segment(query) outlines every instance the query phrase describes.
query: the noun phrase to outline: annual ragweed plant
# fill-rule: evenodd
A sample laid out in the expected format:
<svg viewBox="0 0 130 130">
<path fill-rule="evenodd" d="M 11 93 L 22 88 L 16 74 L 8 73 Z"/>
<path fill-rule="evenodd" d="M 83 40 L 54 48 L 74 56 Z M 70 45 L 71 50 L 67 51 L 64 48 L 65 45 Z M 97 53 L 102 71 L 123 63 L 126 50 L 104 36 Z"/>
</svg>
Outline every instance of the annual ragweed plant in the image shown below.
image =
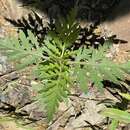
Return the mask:
<svg viewBox="0 0 130 130">
<path fill-rule="evenodd" d="M 43 41 L 39 43 L 37 37 L 30 31 L 26 32 L 28 33 L 27 37 L 21 30 L 18 37 L 7 37 L 3 39 L 0 39 L 0 48 L 3 53 L 7 55 L 8 59 L 16 63 L 16 69 L 22 69 L 31 65 L 35 66 L 35 77 L 39 80 L 39 84 L 35 87 L 39 88 L 38 90 L 38 94 L 36 98 L 41 104 L 44 103 L 46 112 L 47 110 L 48 120 L 51 121 L 55 112 L 57 111 L 60 102 L 64 101 L 68 96 L 70 94 L 70 90 L 72 86 L 72 83 L 76 83 L 80 88 L 83 92 L 87 93 L 88 89 L 88 83 L 90 82 L 94 84 L 99 90 L 103 90 L 103 81 L 108 80 L 116 84 L 120 85 L 120 81 L 125 81 L 125 74 L 130 72 L 130 62 L 122 64 L 117 64 L 113 62 L 113 61 L 106 57 L 109 47 L 109 40 L 103 46 L 99 46 L 97 50 L 92 47 L 89 48 L 84 45 L 74 50 L 74 44 L 80 32 L 80 28 L 79 24 L 75 21 L 76 14 L 74 10 L 72 10 L 69 15 L 65 18 L 61 18 L 60 20 L 56 20 L 54 30 L 51 29 L 45 37 Z"/>
</svg>

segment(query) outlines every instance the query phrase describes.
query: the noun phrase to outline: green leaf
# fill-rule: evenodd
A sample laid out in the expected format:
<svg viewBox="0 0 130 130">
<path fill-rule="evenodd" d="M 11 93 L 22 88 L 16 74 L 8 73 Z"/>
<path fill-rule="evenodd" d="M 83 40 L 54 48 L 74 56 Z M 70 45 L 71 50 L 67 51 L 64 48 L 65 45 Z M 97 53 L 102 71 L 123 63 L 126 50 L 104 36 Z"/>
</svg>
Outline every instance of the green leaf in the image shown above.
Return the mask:
<svg viewBox="0 0 130 130">
<path fill-rule="evenodd" d="M 128 63 L 121 64 L 121 68 L 127 73 L 130 74 L 130 61 L 126 62 Z"/>
<path fill-rule="evenodd" d="M 49 33 L 51 37 L 55 38 L 56 37 L 60 39 L 61 41 L 65 43 L 67 47 L 70 47 L 72 44 L 73 43 L 77 40 L 78 34 L 79 36 L 80 30 L 79 23 L 76 22 L 76 14 L 77 16 L 76 11 L 75 9 L 72 9 L 69 14 L 68 16 L 67 14 L 67 18 L 63 18 L 61 17 L 57 20 L 55 22 L 55 26 L 56 26 L 55 30 L 51 30 Z"/>
<path fill-rule="evenodd" d="M 103 89 L 103 85 L 102 80 L 103 82 L 103 77 L 97 69 L 97 68 L 92 66 L 90 67 L 87 66 L 88 74 L 89 72 L 90 82 L 91 80 L 94 84 L 98 89 L 98 90 L 104 92 L 102 91 Z"/>
<path fill-rule="evenodd" d="M 102 115 L 109 117 L 113 119 L 127 123 L 130 123 L 130 113 L 127 112 L 122 110 L 112 108 L 108 108 L 101 112 Z"/>
<path fill-rule="evenodd" d="M 49 121 L 53 119 L 52 118 L 54 114 L 57 110 L 60 102 L 62 102 L 65 98 L 69 97 L 67 96 L 68 90 L 67 86 L 68 84 L 68 67 L 65 67 L 65 65 L 61 65 L 57 63 L 51 63 L 47 62 L 49 63 L 41 63 L 38 68 L 36 73 L 39 75 L 39 81 L 40 79 L 43 83 L 44 81 L 43 87 L 40 89 L 38 89 L 39 95 L 38 99 L 40 103 L 43 102 L 44 102 L 46 111 L 47 111 L 48 119 Z"/>
<path fill-rule="evenodd" d="M 119 93 L 122 97 L 128 100 L 130 100 L 130 94 L 126 93 Z"/>
<path fill-rule="evenodd" d="M 58 48 L 58 44 L 59 43 L 55 42 L 56 41 L 49 36 L 46 36 L 44 41 L 45 45 L 44 47 L 43 45 L 43 51 L 45 52 L 50 56 L 57 57 L 55 56 L 60 56 L 61 55 L 61 51 L 60 53 L 61 50 Z"/>
<path fill-rule="evenodd" d="M 88 85 L 89 81 L 88 83 L 89 79 L 87 77 L 86 73 L 87 72 L 82 69 L 80 69 L 77 73 L 77 80 L 79 83 L 81 90 L 86 93 L 88 92 Z"/>
<path fill-rule="evenodd" d="M 16 64 L 16 68 L 21 69 L 25 68 L 26 66 L 38 63 L 39 60 L 44 57 L 42 53 L 43 53 L 42 47 L 41 49 L 38 45 L 37 39 L 31 31 L 28 31 L 28 37 L 26 37 L 24 33 L 21 31 L 20 30 L 19 37 L 20 38 L 14 37 L 10 37 L 10 38 L 8 37 L 4 39 L 1 39 L 0 42 L 0 49 L 3 50 L 4 48 L 5 52 L 4 50 L 5 55 L 7 55 L 9 60 L 14 61 L 19 64 Z"/>
<path fill-rule="evenodd" d="M 118 125 L 118 121 L 116 120 L 112 120 L 112 121 L 110 125 L 109 130 L 116 130 L 116 129 Z"/>
<path fill-rule="evenodd" d="M 48 84 L 46 84 L 44 85 L 45 89 L 45 91 L 43 88 L 41 95 L 40 93 L 41 98 L 40 103 L 41 101 L 45 103 L 46 110 L 48 115 L 48 119 L 49 121 L 52 120 L 53 115 L 56 111 L 58 109 L 59 103 L 60 102 L 62 102 L 64 98 L 68 97 L 67 96 L 67 92 L 65 88 L 63 87 L 66 87 L 66 83 L 65 85 L 64 81 L 60 80 L 61 81 L 57 80 L 59 81 L 53 83 L 53 80 L 50 84 L 48 88 Z M 39 97 L 38 101 L 40 99 Z"/>
<path fill-rule="evenodd" d="M 103 46 L 99 46 L 99 47 L 98 51 L 91 47 L 92 48 L 87 49 L 84 47 L 79 48 L 76 53 L 75 60 L 73 63 L 76 71 L 78 72 L 82 70 L 83 72 L 89 74 L 87 77 L 87 74 L 85 79 L 82 75 L 82 81 L 82 82 L 86 82 L 85 81 L 86 78 L 90 80 L 93 84 L 94 82 L 94 86 L 98 87 L 99 90 L 103 90 L 103 85 L 102 81 L 107 80 L 108 80 L 116 84 L 121 85 L 121 81 L 125 81 L 125 77 L 126 71 L 125 72 L 124 69 L 125 68 L 127 70 L 130 66 L 128 67 L 127 63 L 126 62 L 126 67 L 125 64 L 121 65 L 115 63 L 106 57 L 106 53 L 107 53 L 109 47 L 105 45 Z M 86 86 L 85 83 L 83 88 L 83 83 L 81 84 L 80 82 L 80 87 L 81 85 L 83 89 Z M 80 77 L 78 73 L 74 73 L 77 74 L 74 76 L 78 77 L 78 76 Z M 123 69 L 122 70 L 122 66 L 124 67 Z M 80 67 L 77 67 L 78 66 Z M 85 76 L 85 74 L 84 75 Z"/>
<path fill-rule="evenodd" d="M 19 38 L 21 42 L 22 43 L 21 48 L 24 47 L 22 48 L 27 50 L 28 49 L 29 51 L 31 47 L 32 49 L 32 46 L 29 42 L 29 40 L 25 35 L 23 31 L 20 31 L 19 36 Z M 29 36 L 33 34 L 29 31 L 28 30 Z M 34 38 L 30 39 L 33 40 L 33 39 Z M 16 44 L 19 45 L 19 43 Z"/>
</svg>

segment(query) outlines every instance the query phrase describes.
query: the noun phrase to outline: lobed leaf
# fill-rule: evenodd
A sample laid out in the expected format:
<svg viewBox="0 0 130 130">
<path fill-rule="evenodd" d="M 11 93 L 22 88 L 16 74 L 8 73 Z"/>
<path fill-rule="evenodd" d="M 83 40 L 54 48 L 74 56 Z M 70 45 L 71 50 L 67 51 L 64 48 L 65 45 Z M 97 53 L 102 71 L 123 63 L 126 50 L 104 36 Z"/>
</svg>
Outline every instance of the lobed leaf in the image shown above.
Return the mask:
<svg viewBox="0 0 130 130">
<path fill-rule="evenodd" d="M 10 37 L 12 38 L 6 37 L 8 38 L 2 39 L 0 41 L 0 49 L 2 50 L 6 50 L 4 51 L 5 55 L 7 55 L 9 60 L 17 62 L 20 62 L 15 66 L 17 66 L 19 70 L 20 69 L 24 68 L 29 65 L 31 65 L 38 62 L 43 56 L 43 49 L 39 47 L 37 40 L 37 39 L 31 31 L 28 31 L 28 37 L 26 37 L 24 33 L 21 31 L 20 30 L 19 37 L 20 38 L 14 37 Z"/>
</svg>

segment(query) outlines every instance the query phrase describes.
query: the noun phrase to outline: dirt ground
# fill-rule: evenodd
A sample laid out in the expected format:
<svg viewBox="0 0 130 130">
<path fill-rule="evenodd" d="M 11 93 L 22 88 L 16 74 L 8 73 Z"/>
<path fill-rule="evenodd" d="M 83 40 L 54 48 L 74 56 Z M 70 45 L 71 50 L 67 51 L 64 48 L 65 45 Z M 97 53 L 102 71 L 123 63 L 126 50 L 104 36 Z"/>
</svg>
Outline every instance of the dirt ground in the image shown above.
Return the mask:
<svg viewBox="0 0 130 130">
<path fill-rule="evenodd" d="M 124 48 L 121 49 L 130 50 L 130 1 L 128 0 L 122 0 L 119 5 L 119 6 L 114 9 L 110 15 L 103 24 L 105 26 L 111 31 L 115 34 L 117 34 L 118 37 L 127 41 L 129 42 L 127 43 L 129 44 L 120 46 Z"/>
</svg>

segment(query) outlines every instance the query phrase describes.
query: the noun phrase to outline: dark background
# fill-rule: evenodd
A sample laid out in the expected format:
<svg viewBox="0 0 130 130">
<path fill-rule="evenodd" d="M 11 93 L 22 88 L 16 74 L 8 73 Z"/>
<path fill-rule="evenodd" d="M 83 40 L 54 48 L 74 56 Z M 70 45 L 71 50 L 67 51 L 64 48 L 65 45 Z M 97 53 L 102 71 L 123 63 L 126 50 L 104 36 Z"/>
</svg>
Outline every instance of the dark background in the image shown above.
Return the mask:
<svg viewBox="0 0 130 130">
<path fill-rule="evenodd" d="M 105 18 L 109 18 L 106 20 L 112 20 L 118 17 L 124 16 L 130 12 L 130 0 L 20 0 L 18 1 L 22 2 L 23 6 L 29 6 L 41 10 L 39 11 L 43 11 L 51 18 L 58 18 L 56 17 L 60 15 L 65 16 L 68 12 L 68 11 L 76 5 L 78 6 L 78 18 L 82 19 L 86 19 L 92 21 L 102 21 L 107 19 Z M 117 12 L 113 14 L 113 12 Z M 110 18 L 108 17 L 111 16 Z"/>
</svg>

